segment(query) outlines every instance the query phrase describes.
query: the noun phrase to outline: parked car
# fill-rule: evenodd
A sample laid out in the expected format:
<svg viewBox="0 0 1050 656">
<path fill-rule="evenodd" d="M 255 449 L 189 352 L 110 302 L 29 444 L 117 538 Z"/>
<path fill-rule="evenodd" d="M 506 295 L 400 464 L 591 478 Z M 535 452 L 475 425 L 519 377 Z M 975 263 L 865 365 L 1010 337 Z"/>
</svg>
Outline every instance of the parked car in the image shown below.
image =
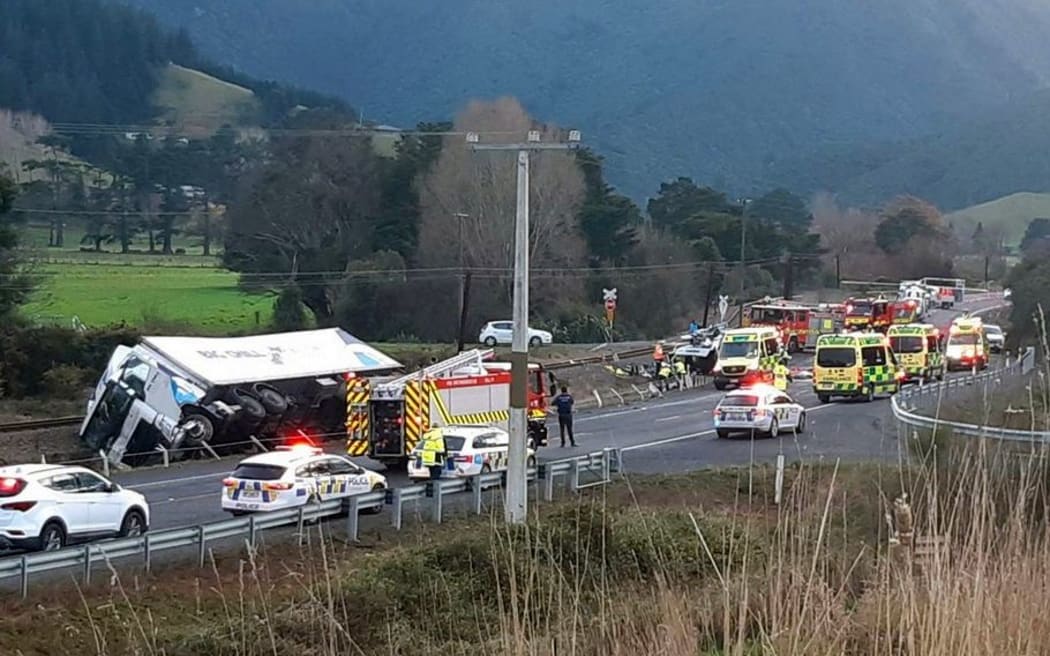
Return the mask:
<svg viewBox="0 0 1050 656">
<path fill-rule="evenodd" d="M 125 537 L 141 535 L 148 530 L 150 515 L 149 505 L 140 493 L 122 487 L 93 471 L 82 467 L 40 464 L 0 467 L 0 546 L 18 549 L 52 551 L 71 543 L 116 536 Z"/>
<path fill-rule="evenodd" d="M 222 481 L 221 508 L 234 515 L 287 509 L 311 503 L 347 497 L 351 495 L 387 489 L 387 480 L 383 475 L 366 469 L 341 456 L 325 453 L 322 449 L 305 445 L 278 446 L 274 451 L 249 457 L 241 461 L 230 475 Z"/>
<path fill-rule="evenodd" d="M 443 428 L 443 435 L 447 452 L 442 477 L 453 478 L 470 476 L 504 470 L 508 467 L 509 449 L 509 435 L 507 431 L 495 426 L 448 426 Z M 408 465 L 408 477 L 413 480 L 430 479 L 430 470 L 422 463 L 422 442 L 413 452 Z M 526 453 L 527 467 L 532 468 L 536 463 L 534 446 L 530 443 L 527 447 Z"/>
<path fill-rule="evenodd" d="M 513 321 L 490 321 L 483 327 L 479 335 L 479 342 L 491 347 L 500 344 L 508 345 L 512 343 L 513 335 Z M 529 328 L 529 337 L 528 342 L 530 346 L 550 345 L 553 341 L 552 333 L 547 331 Z"/>
<path fill-rule="evenodd" d="M 759 434 L 775 438 L 782 432 L 804 433 L 806 422 L 806 412 L 804 406 L 796 402 L 786 393 L 770 385 L 761 384 L 735 390 L 724 396 L 714 411 L 714 426 L 719 438 L 728 438 L 732 433 Z"/>
<path fill-rule="evenodd" d="M 984 329 L 989 345 L 990 350 L 994 353 L 1001 353 L 1004 347 L 1005 339 L 1005 334 L 999 325 L 985 324 Z"/>
</svg>

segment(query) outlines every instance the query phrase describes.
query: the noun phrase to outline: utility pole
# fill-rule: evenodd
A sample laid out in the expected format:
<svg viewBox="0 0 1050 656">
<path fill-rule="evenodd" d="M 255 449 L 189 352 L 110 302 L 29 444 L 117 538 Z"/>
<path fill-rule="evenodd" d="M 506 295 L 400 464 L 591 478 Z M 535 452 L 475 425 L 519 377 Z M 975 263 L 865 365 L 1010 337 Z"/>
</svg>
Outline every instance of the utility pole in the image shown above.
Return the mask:
<svg viewBox="0 0 1050 656">
<path fill-rule="evenodd" d="M 790 254 L 786 256 L 785 262 L 783 290 L 783 298 L 790 301 L 793 294 L 793 272 L 794 258 Z"/>
<path fill-rule="evenodd" d="M 743 308 L 745 300 L 744 294 L 745 290 L 745 275 L 746 271 L 745 256 L 746 236 L 747 214 L 748 209 L 751 199 L 742 199 L 743 207 L 741 214 L 741 237 L 740 256 L 739 279 L 738 306 L 739 307 L 738 320 L 742 326 Z"/>
<path fill-rule="evenodd" d="M 836 284 L 836 288 L 841 288 L 841 280 L 840 259 L 840 255 L 836 254 L 835 257 L 835 266 Z"/>
<path fill-rule="evenodd" d="M 715 268 L 713 262 L 708 266 L 704 307 L 703 322 L 703 327 L 706 328 L 709 326 L 709 310 L 711 305 L 714 283 Z"/>
<path fill-rule="evenodd" d="M 526 143 L 510 144 L 480 144 L 478 133 L 467 133 L 467 142 L 474 151 L 517 151 L 517 197 L 515 223 L 513 298 L 513 335 L 512 339 L 508 466 L 506 475 L 505 516 L 507 523 L 522 524 L 527 520 L 527 482 L 526 461 L 528 389 L 529 249 L 529 169 L 531 152 L 545 150 L 571 150 L 579 147 L 580 133 L 575 130 L 570 131 L 566 142 L 541 143 L 541 133 L 537 130 L 529 130 Z"/>
<path fill-rule="evenodd" d="M 460 314 L 457 342 L 457 353 L 462 352 L 465 344 L 465 333 L 469 285 L 464 268 L 463 220 L 469 217 L 469 215 L 461 212 L 457 212 L 452 215 L 457 219 L 458 227 L 459 278 Z"/>
</svg>

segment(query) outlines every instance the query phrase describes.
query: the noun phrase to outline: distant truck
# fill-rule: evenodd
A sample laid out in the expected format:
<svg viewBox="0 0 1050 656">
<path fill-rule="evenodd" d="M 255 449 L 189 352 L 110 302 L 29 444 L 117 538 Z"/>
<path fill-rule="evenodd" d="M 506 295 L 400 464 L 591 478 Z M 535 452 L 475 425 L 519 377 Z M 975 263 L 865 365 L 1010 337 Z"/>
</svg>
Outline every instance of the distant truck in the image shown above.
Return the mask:
<svg viewBox="0 0 1050 656">
<path fill-rule="evenodd" d="M 94 452 L 102 451 L 111 464 L 119 464 L 126 459 L 139 461 L 158 453 L 158 447 L 169 450 L 226 444 L 302 431 L 323 435 L 344 436 L 346 381 L 356 376 L 387 374 L 401 368 L 401 364 L 339 328 L 229 338 L 147 337 L 134 347 L 117 346 L 87 405 L 87 413 L 80 430 L 80 438 Z"/>
</svg>

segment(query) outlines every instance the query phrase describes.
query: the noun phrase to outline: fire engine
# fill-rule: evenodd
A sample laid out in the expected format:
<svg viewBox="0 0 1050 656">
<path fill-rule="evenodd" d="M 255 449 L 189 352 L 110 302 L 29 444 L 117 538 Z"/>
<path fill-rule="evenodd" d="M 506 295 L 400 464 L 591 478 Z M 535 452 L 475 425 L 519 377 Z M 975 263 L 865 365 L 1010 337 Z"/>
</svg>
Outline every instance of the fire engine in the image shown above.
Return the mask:
<svg viewBox="0 0 1050 656">
<path fill-rule="evenodd" d="M 885 332 L 893 322 L 893 303 L 881 295 L 876 298 L 851 298 L 847 300 L 844 323 L 847 331 L 872 331 Z"/>
<path fill-rule="evenodd" d="M 366 378 L 349 378 L 347 386 L 347 454 L 353 456 L 366 456 L 392 467 L 405 467 L 410 454 L 426 431 L 433 427 L 453 425 L 492 425 L 508 429 L 511 374 L 511 363 L 491 361 L 492 349 L 474 349 L 399 378 L 374 384 Z M 546 372 L 540 364 L 530 362 L 528 374 L 528 437 L 533 447 L 544 446 L 548 440 L 546 427 L 548 384 Z"/>
<path fill-rule="evenodd" d="M 918 323 L 921 314 L 919 303 L 916 299 L 900 299 L 891 303 L 892 317 L 891 321 L 892 325 L 904 325 Z"/>
<path fill-rule="evenodd" d="M 771 326 L 779 329 L 785 348 L 790 352 L 797 352 L 804 349 L 815 347 L 817 338 L 822 334 L 832 334 L 841 326 L 832 307 L 824 306 L 811 306 L 784 300 L 766 299 L 743 306 L 742 327 L 759 326 Z"/>
</svg>

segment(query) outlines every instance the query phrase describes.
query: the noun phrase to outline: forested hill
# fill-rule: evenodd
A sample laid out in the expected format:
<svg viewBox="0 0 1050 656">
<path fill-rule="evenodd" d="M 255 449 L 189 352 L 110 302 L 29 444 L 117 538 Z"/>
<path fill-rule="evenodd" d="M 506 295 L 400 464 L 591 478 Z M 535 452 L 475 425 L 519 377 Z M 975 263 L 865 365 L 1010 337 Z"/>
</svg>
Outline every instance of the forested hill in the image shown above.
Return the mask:
<svg viewBox="0 0 1050 656">
<path fill-rule="evenodd" d="M 541 119 L 582 128 L 586 141 L 604 155 L 612 181 L 641 199 L 662 181 L 681 174 L 745 196 L 771 187 L 766 168 L 832 144 L 858 145 L 926 136 L 1031 92 L 1050 81 L 1050 6 L 1046 0 L 649 0 L 534 0 L 527 2 L 385 0 L 123 0 L 155 12 L 163 22 L 186 27 L 201 51 L 250 73 L 268 75 L 350 98 L 368 116 L 403 125 L 450 116 L 472 98 L 514 95 Z"/>
<path fill-rule="evenodd" d="M 236 74 L 201 57 L 185 31 L 162 28 L 149 13 L 100 0 L 1 0 L 0 5 L 0 108 L 37 113 L 52 122 L 137 124 L 150 121 L 158 113 L 151 100 L 163 68 L 170 63 L 201 70 L 254 91 L 261 103 L 262 113 L 254 118 L 263 123 L 299 104 L 311 106 L 325 105 L 350 110 L 347 104 L 341 100 Z"/>
</svg>

